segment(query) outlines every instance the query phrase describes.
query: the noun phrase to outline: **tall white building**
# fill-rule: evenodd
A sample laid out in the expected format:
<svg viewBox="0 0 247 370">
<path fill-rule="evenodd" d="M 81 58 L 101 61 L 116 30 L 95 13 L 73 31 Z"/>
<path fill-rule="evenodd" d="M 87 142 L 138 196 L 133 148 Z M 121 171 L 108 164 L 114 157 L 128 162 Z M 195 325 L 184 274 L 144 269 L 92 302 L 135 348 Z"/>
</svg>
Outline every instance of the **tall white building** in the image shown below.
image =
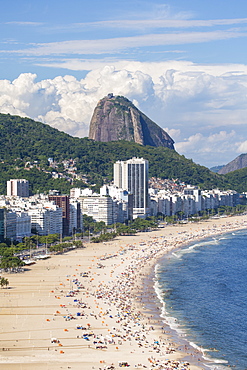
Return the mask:
<svg viewBox="0 0 247 370">
<path fill-rule="evenodd" d="M 16 211 L 16 217 L 17 215 L 16 222 L 16 240 L 22 240 L 22 238 L 28 236 L 28 237 L 31 236 L 31 218 L 26 212 Z"/>
<path fill-rule="evenodd" d="M 131 194 L 126 190 L 119 188 L 114 185 L 103 185 L 100 189 L 100 195 L 103 196 L 109 196 L 111 197 L 113 201 L 115 206 L 114 209 L 115 214 L 114 215 L 114 223 L 117 222 L 124 223 L 126 220 L 133 219 L 133 195 Z"/>
<path fill-rule="evenodd" d="M 10 210 L 6 210 L 5 215 L 5 238 L 9 239 L 16 240 L 16 221 L 17 217 L 15 212 L 13 212 Z"/>
<path fill-rule="evenodd" d="M 14 196 L 25 197 L 29 197 L 29 184 L 28 180 L 22 179 L 12 179 L 8 181 L 7 182 L 7 196 Z"/>
<path fill-rule="evenodd" d="M 127 191 L 133 195 L 133 216 L 136 217 L 142 216 L 148 214 L 149 210 L 148 183 L 148 161 L 142 158 L 135 158 L 135 157 L 126 161 L 119 161 L 114 164 L 114 185 Z"/>
<path fill-rule="evenodd" d="M 78 199 L 81 203 L 82 207 L 82 213 L 92 217 L 94 217 L 92 218 L 98 222 L 103 221 L 106 225 L 110 225 L 114 223 L 115 222 L 114 217 L 114 205 L 113 201 L 111 197 L 101 196 L 96 196 L 82 197 Z"/>
<path fill-rule="evenodd" d="M 50 204 L 52 203 L 48 203 L 43 206 L 36 206 L 29 208 L 27 212 L 31 219 L 31 227 L 36 230 L 39 235 L 57 234 L 61 235 L 63 226 L 62 219 L 62 209 L 56 205 Z"/>
</svg>

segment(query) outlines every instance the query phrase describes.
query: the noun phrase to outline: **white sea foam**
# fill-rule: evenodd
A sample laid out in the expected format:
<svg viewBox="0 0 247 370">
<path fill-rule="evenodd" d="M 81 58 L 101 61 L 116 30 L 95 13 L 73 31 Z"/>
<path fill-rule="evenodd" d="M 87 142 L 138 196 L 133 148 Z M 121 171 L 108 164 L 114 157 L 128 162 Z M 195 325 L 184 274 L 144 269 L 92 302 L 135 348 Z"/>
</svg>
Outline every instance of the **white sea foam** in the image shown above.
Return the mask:
<svg viewBox="0 0 247 370">
<path fill-rule="evenodd" d="M 181 256 L 185 254 L 193 252 L 197 252 L 197 248 L 207 245 L 212 245 L 219 242 L 218 241 L 218 240 L 214 238 L 215 239 L 204 241 L 202 241 L 191 245 L 186 248 L 184 248 L 178 251 L 176 251 L 176 254 L 179 256 Z"/>
<path fill-rule="evenodd" d="M 161 312 L 160 316 L 163 318 L 163 322 L 176 332 L 179 337 L 186 340 L 186 330 L 182 329 L 182 328 L 177 319 L 169 314 L 169 313 L 166 309 L 166 303 L 163 298 L 164 292 L 161 288 L 158 280 L 158 276 L 159 270 L 161 266 L 160 264 L 156 264 L 155 268 L 154 289 L 156 293 L 157 297 L 162 305 Z M 210 352 L 212 350 L 199 346 L 193 342 L 187 342 L 196 350 L 202 352 L 202 358 L 209 363 L 207 366 L 213 370 L 224 370 L 227 368 L 222 364 L 227 364 L 228 362 L 222 359 L 210 358 L 206 356 L 206 352 Z M 202 244 L 196 244 L 189 247 L 188 250 L 193 250 L 197 246 Z M 212 366 L 210 363 L 214 363 Z"/>
<path fill-rule="evenodd" d="M 180 258 L 184 255 L 188 253 L 193 253 L 197 252 L 196 249 L 196 248 L 201 245 L 199 244 L 194 244 L 184 249 L 182 249 L 178 251 L 172 253 L 172 255 L 176 257 L 176 258 Z"/>
<path fill-rule="evenodd" d="M 171 254 L 177 258 L 178 258 L 182 257 L 178 255 L 174 252 Z"/>
<path fill-rule="evenodd" d="M 216 364 L 228 364 L 228 361 L 221 359 L 217 359 L 212 357 L 208 357 L 204 354 L 207 352 L 211 352 L 212 350 L 204 348 L 200 346 L 199 346 L 193 342 L 189 342 L 190 345 L 194 348 L 202 353 L 202 356 L 205 361 L 210 362 Z M 221 366 L 216 368 L 214 364 L 213 367 L 213 369 L 222 370 L 227 368 L 225 366 Z"/>
<path fill-rule="evenodd" d="M 209 351 L 209 349 L 204 348 L 201 346 L 199 346 L 193 342 L 189 342 L 190 345 L 197 350 L 202 352 L 204 356 L 205 352 Z"/>
<path fill-rule="evenodd" d="M 163 322 L 167 324 L 172 330 L 176 331 L 178 335 L 182 337 L 183 336 L 185 335 L 185 331 L 182 329 L 177 320 L 175 317 L 170 316 L 166 309 L 166 304 L 163 298 L 163 291 L 160 287 L 157 274 L 159 270 L 160 265 L 158 263 L 155 267 L 155 268 L 154 289 L 159 300 L 162 305 L 161 312 L 160 316 L 164 319 Z"/>
</svg>

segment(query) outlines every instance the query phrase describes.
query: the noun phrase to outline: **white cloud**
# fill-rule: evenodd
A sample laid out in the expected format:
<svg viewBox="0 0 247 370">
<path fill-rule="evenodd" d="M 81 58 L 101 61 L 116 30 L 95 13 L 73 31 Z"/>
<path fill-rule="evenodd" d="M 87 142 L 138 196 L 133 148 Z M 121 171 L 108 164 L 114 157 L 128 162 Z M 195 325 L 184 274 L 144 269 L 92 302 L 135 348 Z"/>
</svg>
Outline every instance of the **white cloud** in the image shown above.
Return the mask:
<svg viewBox="0 0 247 370">
<path fill-rule="evenodd" d="M 245 142 L 240 143 L 237 149 L 237 152 L 240 153 L 247 153 L 247 140 L 243 141 Z"/>
<path fill-rule="evenodd" d="M 11 21 L 9 22 L 5 22 L 5 24 L 12 25 L 27 26 L 40 26 L 44 23 L 39 22 L 23 21 Z"/>
<path fill-rule="evenodd" d="M 172 137 L 175 142 L 180 139 L 181 139 L 181 131 L 180 129 L 176 129 L 165 127 L 164 130 Z"/>
<path fill-rule="evenodd" d="M 192 158 L 198 163 L 210 165 L 226 163 L 235 158 L 242 150 L 246 152 L 247 122 L 246 114 L 247 98 L 247 65 L 197 65 L 190 62 L 178 61 L 172 61 L 161 63 L 147 63 L 123 61 L 114 64 L 94 69 L 89 72 L 84 79 L 78 80 L 72 76 L 57 77 L 36 82 L 36 75 L 31 73 L 21 74 L 15 81 L 0 80 L 0 112 L 27 116 L 45 123 L 75 136 L 87 136 L 89 124 L 94 108 L 99 100 L 111 92 L 115 95 L 124 95 L 132 101 L 148 116 L 167 131 L 175 141 L 178 152 Z"/>
<path fill-rule="evenodd" d="M 14 50 L 1 50 L 1 53 L 12 53 L 23 54 L 27 56 L 64 55 L 68 54 L 70 55 L 77 54 L 81 55 L 92 54 L 96 55 L 118 53 L 135 48 L 160 46 L 167 45 L 179 45 L 201 43 L 219 40 L 224 40 L 242 37 L 246 37 L 247 33 L 236 30 L 215 30 L 217 31 L 201 32 L 185 32 L 165 33 L 161 34 L 157 33 L 136 36 L 109 38 L 110 39 L 80 40 L 75 40 L 35 44 L 26 49 Z"/>
<path fill-rule="evenodd" d="M 202 135 L 201 133 L 197 133 L 189 137 L 183 141 L 176 143 L 176 149 L 180 152 L 186 153 L 190 153 L 193 151 L 196 153 L 209 153 L 213 152 L 215 153 L 219 152 L 221 153 L 226 152 L 230 149 L 229 145 L 225 146 L 226 142 L 230 143 L 229 142 L 236 137 L 236 133 L 232 129 L 232 131 L 228 133 L 225 131 L 221 131 L 218 133 L 207 136 Z M 235 142 L 232 146 L 236 146 Z"/>
<path fill-rule="evenodd" d="M 207 162 L 208 167 L 212 167 L 215 165 L 226 164 L 237 156 L 237 144 L 238 136 L 234 130 L 230 131 L 232 132 L 221 131 L 215 134 L 209 135 L 208 136 L 197 133 L 185 139 L 184 141 L 178 142 L 175 145 L 176 150 L 181 154 L 183 154 L 189 158 L 193 158 L 195 162 L 202 164 L 206 164 Z M 229 153 L 231 153 L 232 157 L 228 157 Z M 201 162 L 197 160 L 200 158 Z"/>
<path fill-rule="evenodd" d="M 201 27 L 226 26 L 230 25 L 239 24 L 247 24 L 247 18 L 226 19 L 204 20 L 179 19 L 179 17 L 176 19 L 168 19 L 165 13 L 164 17 L 160 16 L 155 19 L 138 19 L 133 19 L 113 20 L 93 22 L 89 22 L 73 24 L 66 27 L 70 28 L 96 28 L 112 28 L 129 29 L 144 29 L 169 28 L 188 28 Z"/>
<path fill-rule="evenodd" d="M 202 148 L 202 144 L 204 140 L 203 135 L 199 133 L 195 133 L 197 134 L 191 136 L 182 142 L 179 142 L 175 144 L 176 148 L 177 151 L 183 153 L 194 151 L 198 151 Z M 199 147 L 200 149 L 198 149 Z"/>
</svg>

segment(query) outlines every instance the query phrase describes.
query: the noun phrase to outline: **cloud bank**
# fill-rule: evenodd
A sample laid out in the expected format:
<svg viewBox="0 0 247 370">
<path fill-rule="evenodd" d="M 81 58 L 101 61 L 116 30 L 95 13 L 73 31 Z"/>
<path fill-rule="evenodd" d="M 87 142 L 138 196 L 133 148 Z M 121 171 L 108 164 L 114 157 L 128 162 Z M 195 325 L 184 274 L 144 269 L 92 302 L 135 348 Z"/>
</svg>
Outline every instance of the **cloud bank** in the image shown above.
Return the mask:
<svg viewBox="0 0 247 370">
<path fill-rule="evenodd" d="M 30 117 L 73 135 L 81 137 L 88 136 L 89 123 L 95 107 L 98 101 L 110 92 L 116 95 L 124 95 L 155 122 L 168 131 L 175 141 L 176 150 L 182 154 L 198 163 L 208 166 L 227 163 L 236 157 L 240 153 L 247 150 L 247 117 L 246 113 L 247 99 L 247 65 L 200 65 L 189 62 L 172 61 L 156 63 L 126 62 L 122 61 L 106 66 L 99 65 L 88 73 L 84 79 L 79 80 L 69 75 L 38 81 L 35 74 L 27 73 L 21 74 L 15 81 L 0 80 L 0 112 Z M 78 69 L 83 65 L 83 61 L 78 61 Z"/>
</svg>

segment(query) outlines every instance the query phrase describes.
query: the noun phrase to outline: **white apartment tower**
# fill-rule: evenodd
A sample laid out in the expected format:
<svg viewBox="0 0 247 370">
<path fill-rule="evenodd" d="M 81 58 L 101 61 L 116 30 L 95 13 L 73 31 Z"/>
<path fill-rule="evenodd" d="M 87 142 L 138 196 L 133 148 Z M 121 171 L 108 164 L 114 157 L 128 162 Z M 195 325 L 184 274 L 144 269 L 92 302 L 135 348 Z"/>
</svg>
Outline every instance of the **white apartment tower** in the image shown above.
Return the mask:
<svg viewBox="0 0 247 370">
<path fill-rule="evenodd" d="M 8 181 L 7 182 L 7 196 L 14 196 L 25 197 L 29 197 L 29 184 L 28 180 L 22 179 L 12 179 Z"/>
<path fill-rule="evenodd" d="M 142 158 L 135 158 L 135 157 L 126 161 L 117 161 L 114 165 L 114 184 L 119 188 L 126 190 L 133 195 L 133 216 L 136 217 L 142 216 L 147 214 L 148 212 L 148 161 Z"/>
<path fill-rule="evenodd" d="M 103 221 L 106 225 L 110 225 L 114 223 L 113 210 L 114 204 L 113 206 L 113 201 L 111 197 L 101 196 L 90 196 L 88 197 L 83 197 L 79 198 L 80 203 L 81 201 L 82 207 L 82 213 L 93 217 L 93 219 L 97 221 L 98 222 Z"/>
</svg>

